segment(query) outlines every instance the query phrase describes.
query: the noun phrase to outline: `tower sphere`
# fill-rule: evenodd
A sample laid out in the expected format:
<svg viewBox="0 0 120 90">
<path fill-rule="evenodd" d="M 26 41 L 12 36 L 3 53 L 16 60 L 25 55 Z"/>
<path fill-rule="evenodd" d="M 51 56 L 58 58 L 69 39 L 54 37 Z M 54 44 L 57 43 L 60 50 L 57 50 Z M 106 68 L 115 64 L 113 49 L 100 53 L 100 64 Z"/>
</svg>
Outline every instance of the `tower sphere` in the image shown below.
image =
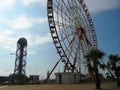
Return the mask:
<svg viewBox="0 0 120 90">
<path fill-rule="evenodd" d="M 27 40 L 24 38 L 20 38 L 17 43 L 21 46 L 23 47 L 27 46 Z"/>
</svg>

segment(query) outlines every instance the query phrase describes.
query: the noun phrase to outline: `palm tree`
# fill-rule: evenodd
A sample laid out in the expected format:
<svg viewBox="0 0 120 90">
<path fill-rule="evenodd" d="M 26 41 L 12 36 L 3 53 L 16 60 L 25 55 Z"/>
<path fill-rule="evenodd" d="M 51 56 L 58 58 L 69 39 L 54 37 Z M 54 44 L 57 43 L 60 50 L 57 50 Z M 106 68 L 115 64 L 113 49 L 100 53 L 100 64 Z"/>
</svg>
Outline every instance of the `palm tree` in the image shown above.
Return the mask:
<svg viewBox="0 0 120 90">
<path fill-rule="evenodd" d="M 117 67 L 118 62 L 119 64 L 120 58 L 118 55 L 114 55 L 110 54 L 109 57 L 109 62 L 107 62 L 108 67 L 113 71 L 115 72 L 115 74 L 117 81 L 118 86 L 120 86 L 120 81 L 118 76 Z"/>
<path fill-rule="evenodd" d="M 96 85 L 96 89 L 101 89 L 100 82 L 99 73 L 98 66 L 104 67 L 102 66 L 104 65 L 101 65 L 100 61 L 103 57 L 103 56 L 106 54 L 98 49 L 94 49 L 94 48 L 90 50 L 85 56 L 86 60 L 89 73 L 95 73 L 95 79 Z"/>
</svg>

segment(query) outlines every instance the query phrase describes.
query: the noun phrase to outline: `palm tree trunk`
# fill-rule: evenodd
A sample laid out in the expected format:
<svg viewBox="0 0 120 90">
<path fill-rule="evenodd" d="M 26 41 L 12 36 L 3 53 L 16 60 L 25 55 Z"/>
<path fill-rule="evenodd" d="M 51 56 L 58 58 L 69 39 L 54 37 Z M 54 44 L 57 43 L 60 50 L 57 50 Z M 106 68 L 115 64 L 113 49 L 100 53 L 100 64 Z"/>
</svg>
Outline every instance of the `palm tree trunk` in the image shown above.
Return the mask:
<svg viewBox="0 0 120 90">
<path fill-rule="evenodd" d="M 99 85 L 101 85 L 99 76 L 98 69 L 95 71 L 96 79 L 96 89 L 101 89 L 101 86 Z"/>
<path fill-rule="evenodd" d="M 98 71 L 99 73 L 98 69 L 97 62 L 98 61 L 94 60 L 95 72 L 96 80 L 95 78 L 96 82 L 96 89 L 101 89 L 101 85 L 99 75 Z"/>
<path fill-rule="evenodd" d="M 116 77 L 117 81 L 117 85 L 120 86 L 120 81 L 118 75 Z"/>
<path fill-rule="evenodd" d="M 117 68 L 115 69 L 115 73 L 117 81 L 117 85 L 120 86 L 120 81 Z"/>
</svg>

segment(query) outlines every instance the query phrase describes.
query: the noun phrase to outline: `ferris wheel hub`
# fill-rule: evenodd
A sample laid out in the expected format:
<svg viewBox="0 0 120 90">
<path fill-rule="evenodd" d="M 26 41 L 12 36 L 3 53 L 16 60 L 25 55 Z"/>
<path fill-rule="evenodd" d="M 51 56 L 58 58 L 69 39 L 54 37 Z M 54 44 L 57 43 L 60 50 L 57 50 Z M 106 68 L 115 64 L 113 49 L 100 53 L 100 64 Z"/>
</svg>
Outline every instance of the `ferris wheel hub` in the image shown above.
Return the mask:
<svg viewBox="0 0 120 90">
<path fill-rule="evenodd" d="M 83 23 L 81 18 L 80 17 L 76 17 L 72 20 L 74 21 L 74 26 L 76 31 L 80 30 L 80 28 L 83 28 Z"/>
</svg>

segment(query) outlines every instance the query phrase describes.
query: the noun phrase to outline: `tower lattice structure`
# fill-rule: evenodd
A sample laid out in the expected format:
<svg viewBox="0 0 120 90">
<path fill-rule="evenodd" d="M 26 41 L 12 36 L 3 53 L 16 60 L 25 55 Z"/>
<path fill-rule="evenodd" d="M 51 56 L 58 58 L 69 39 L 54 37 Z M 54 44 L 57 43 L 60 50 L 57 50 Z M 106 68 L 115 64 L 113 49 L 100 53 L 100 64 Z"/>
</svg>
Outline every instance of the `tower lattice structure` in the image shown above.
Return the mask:
<svg viewBox="0 0 120 90">
<path fill-rule="evenodd" d="M 24 75 L 24 77 L 26 73 L 25 66 L 26 68 L 26 63 L 27 49 L 27 40 L 25 38 L 21 38 L 17 41 L 17 45 L 16 56 L 15 65 L 14 74 L 16 75 L 20 75 L 18 76 Z"/>
</svg>

